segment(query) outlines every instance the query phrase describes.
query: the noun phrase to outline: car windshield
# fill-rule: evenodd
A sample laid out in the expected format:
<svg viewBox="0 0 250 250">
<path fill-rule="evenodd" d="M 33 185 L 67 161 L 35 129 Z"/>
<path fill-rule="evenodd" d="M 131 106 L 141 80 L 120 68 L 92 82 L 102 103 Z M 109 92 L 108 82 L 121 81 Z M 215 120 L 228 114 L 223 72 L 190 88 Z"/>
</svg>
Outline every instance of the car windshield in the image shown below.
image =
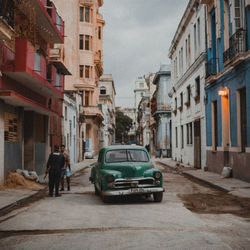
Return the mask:
<svg viewBox="0 0 250 250">
<path fill-rule="evenodd" d="M 112 150 L 107 152 L 106 155 L 106 162 L 108 163 L 127 162 L 148 162 L 149 160 L 147 153 L 143 150 L 132 150 L 126 149 L 128 150 Z"/>
</svg>

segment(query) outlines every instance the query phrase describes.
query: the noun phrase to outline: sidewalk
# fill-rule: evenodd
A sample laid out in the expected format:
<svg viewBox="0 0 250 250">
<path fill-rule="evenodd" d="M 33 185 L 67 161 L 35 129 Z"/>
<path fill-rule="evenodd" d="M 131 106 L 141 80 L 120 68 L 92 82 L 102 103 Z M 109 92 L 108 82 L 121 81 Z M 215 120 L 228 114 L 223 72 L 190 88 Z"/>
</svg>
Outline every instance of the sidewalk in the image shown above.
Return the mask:
<svg viewBox="0 0 250 250">
<path fill-rule="evenodd" d="M 45 181 L 43 181 L 43 176 L 45 175 L 38 176 L 42 184 L 46 184 L 43 188 L 39 190 L 21 189 L 10 189 L 0 190 L 0 211 L 7 208 L 15 205 L 33 196 L 43 189 L 47 188 L 47 182 L 48 182 L 47 177 Z M 93 159 L 89 160 L 85 160 L 81 162 L 77 163 L 71 165 L 71 175 L 74 175 L 76 172 L 88 167 L 92 165 L 96 162 L 96 159 Z"/>
<path fill-rule="evenodd" d="M 178 165 L 182 167 L 181 171 L 183 175 L 191 177 L 203 182 L 212 186 L 223 190 L 230 193 L 230 194 L 243 198 L 250 198 L 250 183 L 237 179 L 233 178 L 224 178 L 219 174 L 202 170 L 203 169 L 195 169 L 192 167 L 179 163 L 180 164 Z M 174 169 L 178 167 L 177 165 L 178 163 L 170 158 L 154 158 L 155 161 Z"/>
</svg>

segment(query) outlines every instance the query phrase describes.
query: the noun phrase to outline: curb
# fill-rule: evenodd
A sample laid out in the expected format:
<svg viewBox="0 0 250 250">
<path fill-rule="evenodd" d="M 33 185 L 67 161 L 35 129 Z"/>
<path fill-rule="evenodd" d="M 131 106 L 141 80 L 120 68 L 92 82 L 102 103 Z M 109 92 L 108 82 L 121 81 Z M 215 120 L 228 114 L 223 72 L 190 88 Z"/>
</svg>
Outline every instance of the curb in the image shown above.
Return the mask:
<svg viewBox="0 0 250 250">
<path fill-rule="evenodd" d="M 6 214 L 7 214 L 9 209 L 13 209 L 14 207 L 19 206 L 23 204 L 30 199 L 35 197 L 36 196 L 40 193 L 44 191 L 48 188 L 48 183 L 45 184 L 47 185 L 43 188 L 32 194 L 25 197 L 21 199 L 11 203 L 8 205 L 4 207 L 0 208 L 0 217 L 5 215 Z M 92 166 L 96 164 L 96 162 L 94 162 L 74 172 L 71 176 L 74 176 L 77 172 L 81 171 L 86 168 Z M 40 185 L 45 185 L 44 183 Z"/>
<path fill-rule="evenodd" d="M 191 174 L 187 172 L 182 172 L 183 175 L 199 181 L 204 183 L 212 187 L 220 190 L 226 192 L 230 192 L 230 190 L 227 190 L 227 189 L 220 186 L 204 179 L 198 177 Z"/>
</svg>

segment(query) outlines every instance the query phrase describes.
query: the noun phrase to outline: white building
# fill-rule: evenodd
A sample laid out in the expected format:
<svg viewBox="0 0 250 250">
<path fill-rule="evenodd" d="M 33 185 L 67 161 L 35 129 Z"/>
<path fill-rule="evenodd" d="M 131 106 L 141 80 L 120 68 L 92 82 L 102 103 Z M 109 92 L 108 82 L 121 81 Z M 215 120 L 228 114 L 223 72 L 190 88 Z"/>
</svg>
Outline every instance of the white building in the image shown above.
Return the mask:
<svg viewBox="0 0 250 250">
<path fill-rule="evenodd" d="M 65 144 L 66 150 L 69 154 L 70 156 L 70 162 L 73 163 L 77 162 L 77 154 L 76 150 L 77 146 L 77 141 L 76 137 L 77 129 L 77 113 L 76 98 L 72 95 L 68 94 L 64 94 L 63 107 L 62 129 L 63 143 L 64 144 Z"/>
<path fill-rule="evenodd" d="M 138 127 L 137 119 L 138 115 L 138 106 L 143 96 L 145 96 L 148 91 L 148 87 L 144 77 L 138 77 L 136 81 L 135 81 L 134 98 L 134 106 L 136 117 L 135 116 L 136 126 L 136 130 Z"/>
<path fill-rule="evenodd" d="M 190 0 L 173 39 L 169 52 L 169 57 L 171 60 L 171 75 L 172 89 L 170 94 L 172 98 L 171 108 L 172 106 L 172 158 L 182 163 L 191 165 L 197 168 L 204 168 L 206 164 L 206 145 L 205 110 L 204 88 L 205 78 L 206 45 L 205 20 L 205 6 L 196 0 Z"/>
<path fill-rule="evenodd" d="M 115 96 L 116 94 L 115 87 L 113 79 L 112 74 L 105 74 L 100 78 L 99 85 L 99 104 L 101 107 L 104 117 L 104 126 L 102 129 L 100 137 L 100 142 L 101 146 L 107 146 L 112 144 L 115 143 Z"/>
<path fill-rule="evenodd" d="M 128 133 L 128 138 L 129 136 L 128 140 L 134 143 L 135 143 L 136 139 L 136 112 L 134 108 L 116 108 L 119 110 L 125 114 L 123 115 L 125 115 L 131 118 L 132 120 L 132 127 L 131 127 L 129 132 Z"/>
</svg>

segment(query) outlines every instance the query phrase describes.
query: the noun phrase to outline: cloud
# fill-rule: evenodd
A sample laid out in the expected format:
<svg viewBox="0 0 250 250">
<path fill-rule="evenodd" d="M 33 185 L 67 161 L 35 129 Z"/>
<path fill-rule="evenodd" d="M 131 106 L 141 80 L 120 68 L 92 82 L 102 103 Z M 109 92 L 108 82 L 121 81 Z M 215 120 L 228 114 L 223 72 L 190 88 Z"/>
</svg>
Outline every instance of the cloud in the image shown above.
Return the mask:
<svg viewBox="0 0 250 250">
<path fill-rule="evenodd" d="M 104 73 L 111 73 L 114 78 L 117 96 L 116 97 L 116 106 L 132 107 L 134 103 L 134 84 L 137 77 L 142 76 L 150 72 L 157 72 L 161 63 L 170 63 L 168 56 L 168 51 L 172 40 L 178 25 L 188 3 L 188 0 L 180 0 L 176 1 L 170 0 L 104 0 L 104 4 L 100 11 L 103 15 L 105 21 L 103 50 L 104 52 Z"/>
</svg>

